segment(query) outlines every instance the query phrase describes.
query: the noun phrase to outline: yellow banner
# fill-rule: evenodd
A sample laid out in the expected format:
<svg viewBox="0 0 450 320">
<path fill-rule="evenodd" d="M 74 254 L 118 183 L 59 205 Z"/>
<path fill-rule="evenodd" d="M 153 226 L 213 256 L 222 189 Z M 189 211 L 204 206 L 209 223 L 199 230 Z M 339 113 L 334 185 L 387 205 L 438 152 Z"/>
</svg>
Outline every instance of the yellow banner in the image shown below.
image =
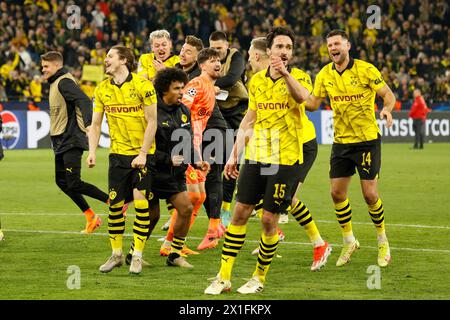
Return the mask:
<svg viewBox="0 0 450 320">
<path fill-rule="evenodd" d="M 84 65 L 82 71 L 82 80 L 88 81 L 92 81 L 98 83 L 100 82 L 105 78 L 104 69 L 103 65 Z"/>
</svg>

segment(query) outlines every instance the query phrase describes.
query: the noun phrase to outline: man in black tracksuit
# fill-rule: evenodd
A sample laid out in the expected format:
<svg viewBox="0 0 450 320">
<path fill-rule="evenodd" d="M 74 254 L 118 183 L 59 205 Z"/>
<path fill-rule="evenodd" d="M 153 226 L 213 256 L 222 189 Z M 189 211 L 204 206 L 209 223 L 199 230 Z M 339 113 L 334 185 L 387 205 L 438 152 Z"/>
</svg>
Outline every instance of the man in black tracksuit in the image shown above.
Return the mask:
<svg viewBox="0 0 450 320">
<path fill-rule="evenodd" d="M 81 180 L 81 159 L 84 150 L 88 150 L 88 142 L 86 134 L 92 119 L 92 101 L 82 92 L 75 79 L 63 66 L 63 59 L 61 54 L 55 51 L 51 51 L 41 56 L 41 60 L 43 76 L 50 84 L 49 98 L 51 127 L 50 131 L 52 144 L 55 155 L 55 173 L 56 183 L 61 190 L 70 197 L 86 216 L 86 227 L 82 232 L 91 233 L 101 225 L 101 219 L 92 210 L 82 195 L 86 195 L 106 203 L 109 195 L 92 185 Z"/>
<path fill-rule="evenodd" d="M 227 36 L 223 31 L 215 31 L 209 36 L 210 47 L 214 48 L 219 51 L 221 62 L 221 77 L 216 81 L 215 86 L 228 92 L 228 97 L 223 101 L 218 101 L 219 109 L 227 123 L 227 128 L 237 132 L 248 107 L 248 93 L 244 83 L 245 73 L 245 60 L 241 53 L 235 48 L 230 48 Z M 223 197 L 221 217 L 222 222 L 226 227 L 230 223 L 231 215 L 231 205 L 235 188 L 236 179 L 223 179 Z M 231 148 L 224 154 L 226 163 L 230 155 Z M 229 141 L 234 143 L 234 134 L 233 137 L 228 137 Z"/>
<path fill-rule="evenodd" d="M 166 262 L 170 266 L 178 266 L 188 268 L 193 267 L 181 256 L 190 224 L 193 207 L 187 192 L 185 172 L 189 163 L 197 169 L 205 171 L 209 170 L 209 164 L 205 161 L 194 164 L 194 150 L 192 137 L 191 120 L 189 109 L 180 102 L 184 86 L 188 81 L 186 73 L 178 68 L 167 68 L 158 72 L 154 80 L 154 84 L 158 97 L 158 111 L 157 118 L 158 126 L 155 138 L 156 144 L 155 159 L 156 163 L 152 188 L 153 197 L 150 201 L 150 212 L 159 211 L 159 199 L 167 199 L 177 211 L 170 252 Z"/>
</svg>

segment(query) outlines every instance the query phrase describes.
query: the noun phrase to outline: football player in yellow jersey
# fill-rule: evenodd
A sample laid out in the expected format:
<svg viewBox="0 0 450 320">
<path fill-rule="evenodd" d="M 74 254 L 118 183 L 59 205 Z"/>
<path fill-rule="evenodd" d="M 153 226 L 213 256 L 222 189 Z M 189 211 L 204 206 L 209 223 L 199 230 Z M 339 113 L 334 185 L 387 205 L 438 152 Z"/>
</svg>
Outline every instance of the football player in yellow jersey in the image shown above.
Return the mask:
<svg viewBox="0 0 450 320">
<path fill-rule="evenodd" d="M 256 204 L 263 198 L 262 230 L 256 267 L 251 279 L 237 290 L 241 294 L 250 294 L 262 291 L 265 279 L 278 245 L 277 226 L 280 212 L 284 211 L 291 203 L 301 177 L 300 167 L 303 162 L 303 125 L 301 119 L 301 96 L 298 91 L 307 84 L 306 73 L 298 69 L 290 68 L 288 64 L 292 57 L 295 36 L 292 31 L 284 27 L 275 27 L 266 37 L 270 64 L 269 68 L 254 75 L 249 84 L 249 108 L 241 123 L 233 150 L 224 170 L 224 178 L 238 178 L 236 202 L 231 222 L 227 230 L 222 251 L 220 271 L 209 286 L 205 289 L 204 294 L 218 294 L 231 289 L 231 273 L 236 257 L 245 242 L 247 222 Z M 237 170 L 238 159 L 246 144 L 245 161 Z"/>
<path fill-rule="evenodd" d="M 105 273 L 123 264 L 122 241 L 125 228 L 125 221 L 122 211 L 123 204 L 133 199 L 136 212 L 133 228 L 133 235 L 135 246 L 129 270 L 130 274 L 139 274 L 142 269 L 142 254 L 149 231 L 153 229 L 160 216 L 151 217 L 149 211 L 149 200 L 153 196 L 150 191 L 151 177 L 150 171 L 154 160 L 155 144 L 154 140 L 157 124 L 156 94 L 151 82 L 133 73 L 136 64 L 133 53 L 130 49 L 123 46 L 114 46 L 109 51 L 105 59 L 105 71 L 110 77 L 99 84 L 95 89 L 92 124 L 89 133 L 89 154 L 86 161 L 89 167 L 95 166 L 96 162 L 95 152 L 98 145 L 103 114 L 107 117 L 111 142 L 109 160 L 109 170 L 108 177 L 110 206 L 108 221 L 108 229 L 110 241 L 112 248 L 112 256 L 98 269 Z"/>
<path fill-rule="evenodd" d="M 328 243 L 322 239 L 320 234 L 309 210 L 294 194 L 290 207 L 286 210 L 293 215 L 296 220 L 305 230 L 314 248 L 313 257 L 313 263 L 310 269 L 314 271 L 318 270 L 326 264 L 328 257 L 332 250 Z M 318 148 L 314 124 L 308 118 L 305 112 L 305 103 L 301 103 L 301 120 L 304 128 L 303 141 L 303 162 L 300 166 L 301 173 L 297 191 L 304 182 L 308 173 L 312 166 L 317 156 Z M 249 62 L 254 74 L 267 69 L 270 64 L 270 60 L 267 54 L 267 40 L 264 36 L 252 40 L 249 52 Z M 311 79 L 307 73 L 300 70 L 303 74 L 306 81 L 305 85 L 308 86 L 308 90 L 312 91 Z M 259 202 L 257 206 L 262 213 L 263 199 Z M 280 230 L 278 230 L 280 241 L 284 235 Z M 259 247 L 251 253 L 255 255 L 259 253 Z M 263 80 L 267 79 L 264 76 Z"/>
<path fill-rule="evenodd" d="M 327 36 L 328 51 L 332 62 L 323 67 L 316 77 L 313 93 L 309 95 L 306 89 L 302 89 L 303 98 L 307 100 L 306 109 L 312 111 L 319 107 L 322 99 L 328 97 L 333 111 L 334 139 L 330 161 L 331 194 L 334 204 L 337 219 L 342 229 L 344 244 L 336 265 L 341 266 L 349 262 L 352 253 L 360 246 L 353 234 L 351 220 L 352 212 L 347 194 L 352 175 L 358 170 L 363 195 L 368 207 L 369 214 L 376 228 L 378 244 L 378 265 L 384 267 L 388 265 L 391 259 L 388 241 L 385 233 L 384 220 L 384 209 L 377 190 L 377 185 L 381 162 L 381 140 L 379 128 L 375 117 L 374 104 L 376 94 L 382 97 L 384 106 L 380 113 L 380 119 L 386 119 L 386 127 L 392 126 L 392 117 L 391 112 L 395 104 L 395 97 L 378 70 L 370 63 L 349 57 L 349 52 L 351 45 L 345 32 L 340 30 L 333 30 Z"/>
<path fill-rule="evenodd" d="M 167 67 L 175 67 L 176 64 L 180 62 L 179 56 L 172 53 L 172 43 L 169 31 L 162 29 L 164 30 L 156 30 L 150 33 L 149 39 L 152 52 L 147 54 L 143 54 L 140 58 L 138 64 L 138 74 L 152 81 L 158 71 Z"/>
</svg>

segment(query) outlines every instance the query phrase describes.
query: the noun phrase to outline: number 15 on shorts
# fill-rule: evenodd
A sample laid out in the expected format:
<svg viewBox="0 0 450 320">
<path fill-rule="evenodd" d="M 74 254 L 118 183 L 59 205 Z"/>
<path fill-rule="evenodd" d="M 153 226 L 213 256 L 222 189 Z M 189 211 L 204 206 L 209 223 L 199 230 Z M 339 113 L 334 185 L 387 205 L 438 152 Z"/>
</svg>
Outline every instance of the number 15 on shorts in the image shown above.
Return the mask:
<svg viewBox="0 0 450 320">
<path fill-rule="evenodd" d="M 273 198 L 278 199 L 284 199 L 285 195 L 286 184 L 278 184 L 278 183 L 274 185 L 274 187 L 275 191 L 273 195 Z"/>
</svg>

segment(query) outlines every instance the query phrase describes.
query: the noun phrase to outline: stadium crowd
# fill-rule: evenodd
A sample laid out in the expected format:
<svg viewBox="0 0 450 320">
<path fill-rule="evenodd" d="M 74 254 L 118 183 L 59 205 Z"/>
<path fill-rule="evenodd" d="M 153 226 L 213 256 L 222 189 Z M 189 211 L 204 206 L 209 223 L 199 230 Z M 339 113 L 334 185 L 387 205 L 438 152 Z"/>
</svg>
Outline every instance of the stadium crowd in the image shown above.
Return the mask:
<svg viewBox="0 0 450 320">
<path fill-rule="evenodd" d="M 39 102 L 46 99 L 47 84 L 41 82 L 40 55 L 50 50 L 57 50 L 63 53 L 65 64 L 77 78 L 81 79 L 83 65 L 101 65 L 108 49 L 113 45 L 120 43 L 132 48 L 137 56 L 150 51 L 148 36 L 151 31 L 164 28 L 170 31 L 174 42 L 174 52 L 178 53 L 187 35 L 198 35 L 207 45 L 209 35 L 217 29 L 228 33 L 231 46 L 239 49 L 246 58 L 250 42 L 255 37 L 264 36 L 271 26 L 289 25 L 297 35 L 297 46 L 294 55 L 294 64 L 308 71 L 313 78 L 329 59 L 324 35 L 332 29 L 338 28 L 346 30 L 351 36 L 352 48 L 351 55 L 372 63 L 379 68 L 404 108 L 412 103 L 414 89 L 420 89 L 429 105 L 449 101 L 450 60 L 449 37 L 449 4 L 446 0 L 430 1 L 377 0 L 381 15 L 381 29 L 369 29 L 365 23 L 374 12 L 366 13 L 367 8 L 356 1 L 339 0 L 332 3 L 324 0 L 269 1 L 265 0 L 209 0 L 160 1 L 150 0 L 117 0 L 103 1 L 89 0 L 67 1 L 45 0 L 0 0 L 0 101 L 14 100 Z M 91 97 L 95 83 L 82 81 L 82 88 Z M 68 8 L 75 4 L 79 9 L 80 15 L 78 19 L 76 10 Z"/>
</svg>

